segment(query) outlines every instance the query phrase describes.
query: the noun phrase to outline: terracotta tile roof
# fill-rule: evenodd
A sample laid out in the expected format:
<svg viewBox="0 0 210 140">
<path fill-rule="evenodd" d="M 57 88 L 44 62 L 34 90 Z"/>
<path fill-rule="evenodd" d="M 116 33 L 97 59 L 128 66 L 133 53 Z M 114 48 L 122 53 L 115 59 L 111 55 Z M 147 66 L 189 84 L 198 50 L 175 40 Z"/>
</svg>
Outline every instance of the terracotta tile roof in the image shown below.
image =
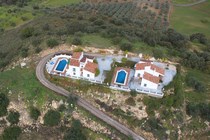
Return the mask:
<svg viewBox="0 0 210 140">
<path fill-rule="evenodd" d="M 125 70 L 128 74 L 126 80 L 126 82 L 124 86 L 128 86 L 128 81 L 130 74 L 130 69 L 129 68 L 117 67 L 116 67 L 114 71 L 114 74 L 112 79 L 112 83 L 110 84 L 115 84 L 116 85 L 115 81 L 117 72 L 120 70 Z"/>
<path fill-rule="evenodd" d="M 80 61 L 80 62 L 84 62 L 83 63 L 87 60 L 85 59 L 92 59 L 93 61 L 94 57 L 93 56 L 85 55 L 84 55 Z"/>
<path fill-rule="evenodd" d="M 79 59 L 82 54 L 82 52 L 74 52 L 72 56 L 73 59 Z"/>
<path fill-rule="evenodd" d="M 86 61 L 86 57 L 84 55 L 80 61 L 80 62 L 84 62 L 83 63 Z"/>
<path fill-rule="evenodd" d="M 70 66 L 75 66 L 79 67 L 80 65 L 80 64 L 79 60 L 74 59 L 70 59 Z"/>
<path fill-rule="evenodd" d="M 154 76 L 146 72 L 144 72 L 143 79 L 145 79 L 151 82 L 158 84 L 160 82 L 160 78 L 156 76 Z"/>
<path fill-rule="evenodd" d="M 157 66 L 153 64 L 151 66 L 151 70 L 153 70 L 157 72 L 162 75 L 164 75 L 165 71 L 164 69 Z"/>
<path fill-rule="evenodd" d="M 144 63 L 137 63 L 135 69 L 136 70 L 144 70 L 146 66 L 150 66 L 152 64 L 150 62 L 146 62 Z"/>
<path fill-rule="evenodd" d="M 95 73 L 97 68 L 98 68 L 98 64 L 91 62 L 88 61 L 85 66 L 84 69 L 85 70 L 90 72 Z"/>
</svg>

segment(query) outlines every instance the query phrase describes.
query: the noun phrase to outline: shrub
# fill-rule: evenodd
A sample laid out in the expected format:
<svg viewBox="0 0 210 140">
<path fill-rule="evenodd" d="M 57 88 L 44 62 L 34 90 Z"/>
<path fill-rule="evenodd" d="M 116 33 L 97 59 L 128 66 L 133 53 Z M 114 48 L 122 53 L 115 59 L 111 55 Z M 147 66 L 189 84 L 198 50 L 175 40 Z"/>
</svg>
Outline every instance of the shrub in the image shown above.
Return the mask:
<svg viewBox="0 0 210 140">
<path fill-rule="evenodd" d="M 63 104 L 61 104 L 58 109 L 59 112 L 62 112 L 66 110 L 66 106 Z"/>
<path fill-rule="evenodd" d="M 41 115 L 40 111 L 36 108 L 35 107 L 31 107 L 30 110 L 30 117 L 35 120 L 37 120 L 40 115 Z"/>
<path fill-rule="evenodd" d="M 153 50 L 153 55 L 156 59 L 161 58 L 165 57 L 164 56 L 164 54 L 160 49 L 156 48 Z"/>
<path fill-rule="evenodd" d="M 130 97 L 126 99 L 125 102 L 127 105 L 134 106 L 136 105 L 135 100 L 131 97 Z"/>
<path fill-rule="evenodd" d="M 12 124 L 17 124 L 19 122 L 19 118 L 20 116 L 19 112 L 13 111 L 11 111 L 7 117 L 7 120 Z"/>
<path fill-rule="evenodd" d="M 21 31 L 21 38 L 23 39 L 28 38 L 32 36 L 34 32 L 34 28 L 32 27 L 28 27 L 24 29 Z"/>
<path fill-rule="evenodd" d="M 17 126 L 11 126 L 13 127 L 8 127 L 4 129 L 2 136 L 3 140 L 16 140 L 19 136 L 21 133 L 21 128 Z"/>
<path fill-rule="evenodd" d="M 44 31 L 48 31 L 50 28 L 49 24 L 45 23 L 47 24 L 44 24 L 42 28 Z"/>
<path fill-rule="evenodd" d="M 131 90 L 130 94 L 132 97 L 136 97 L 137 96 L 137 92 L 135 90 Z"/>
<path fill-rule="evenodd" d="M 73 96 L 69 96 L 67 100 L 68 104 L 69 104 L 69 108 L 74 108 L 77 102 L 77 97 Z"/>
<path fill-rule="evenodd" d="M 44 124 L 50 126 L 54 126 L 59 124 L 60 123 L 60 119 L 61 117 L 59 112 L 54 110 L 50 110 L 45 114 L 44 119 Z"/>
<path fill-rule="evenodd" d="M 193 88 L 197 91 L 200 92 L 204 92 L 206 89 L 204 84 L 196 79 L 196 78 L 188 74 L 186 77 L 186 81 L 187 85 Z"/>
<path fill-rule="evenodd" d="M 38 47 L 35 48 L 35 53 L 38 53 L 42 51 L 42 48 Z"/>
<path fill-rule="evenodd" d="M 81 38 L 77 37 L 74 37 L 73 41 L 72 39 L 72 44 L 75 45 L 82 45 L 82 42 Z"/>
<path fill-rule="evenodd" d="M 64 136 L 64 140 L 86 140 L 86 136 L 83 134 L 82 129 L 82 125 L 79 120 L 73 120 L 72 125 L 72 127 L 68 130 Z"/>
<path fill-rule="evenodd" d="M 5 116 L 7 113 L 7 108 L 9 104 L 9 100 L 5 94 L 1 93 L 0 94 L 0 117 Z"/>
<path fill-rule="evenodd" d="M 35 47 L 39 46 L 41 44 L 41 40 L 37 38 L 38 39 L 34 39 L 32 42 L 32 45 Z"/>
<path fill-rule="evenodd" d="M 190 115 L 194 117 L 198 117 L 199 116 L 203 119 L 208 120 L 206 121 L 210 121 L 210 114 L 209 116 L 210 112 L 210 104 L 202 103 L 197 104 L 193 103 L 188 103 L 186 107 L 186 111 L 188 115 Z"/>
<path fill-rule="evenodd" d="M 47 42 L 48 47 L 52 48 L 58 45 L 59 45 L 58 41 L 54 39 L 49 39 Z"/>
<path fill-rule="evenodd" d="M 74 52 L 82 52 L 84 50 L 81 48 L 78 48 L 74 49 Z"/>
<path fill-rule="evenodd" d="M 20 53 L 23 58 L 24 58 L 28 56 L 28 48 L 22 48 Z"/>
<path fill-rule="evenodd" d="M 127 43 L 123 43 L 120 45 L 120 49 L 124 51 L 131 51 L 133 46 L 131 43 L 125 42 Z"/>
<path fill-rule="evenodd" d="M 96 71 L 95 76 L 98 76 L 100 73 L 100 71 L 97 67 Z"/>
<path fill-rule="evenodd" d="M 112 42 L 115 46 L 116 45 L 120 43 L 122 39 L 119 37 L 116 37 L 112 38 Z"/>
</svg>

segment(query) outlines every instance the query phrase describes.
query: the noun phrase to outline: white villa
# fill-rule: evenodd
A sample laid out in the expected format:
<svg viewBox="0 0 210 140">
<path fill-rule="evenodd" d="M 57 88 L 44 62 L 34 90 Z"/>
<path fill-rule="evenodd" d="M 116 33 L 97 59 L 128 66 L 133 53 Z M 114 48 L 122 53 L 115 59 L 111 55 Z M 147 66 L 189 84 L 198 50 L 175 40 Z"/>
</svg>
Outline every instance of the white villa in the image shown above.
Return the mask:
<svg viewBox="0 0 210 140">
<path fill-rule="evenodd" d="M 141 81 L 141 87 L 147 88 L 150 89 L 158 89 L 159 84 L 163 77 L 164 77 L 165 71 L 164 69 L 155 65 L 150 61 L 142 61 L 138 62 L 135 66 L 135 71 L 134 78 L 140 81 Z"/>
<path fill-rule="evenodd" d="M 75 52 L 71 55 L 59 55 L 52 58 L 51 62 L 47 64 L 48 66 L 48 72 L 51 74 L 55 74 L 57 75 L 69 77 L 79 79 L 81 78 L 89 80 L 94 80 L 94 79 L 96 76 L 96 72 L 98 68 L 98 64 L 97 64 L 93 62 L 95 58 L 95 57 L 82 54 L 84 53 L 82 52 Z M 49 68 L 51 64 L 54 67 Z M 54 63 L 53 60 L 53 59 L 55 59 Z"/>
<path fill-rule="evenodd" d="M 140 93 L 144 93 L 148 95 L 161 98 L 164 94 L 163 93 L 163 88 L 171 82 L 176 74 L 176 68 L 175 66 L 164 63 L 152 61 L 146 61 L 136 57 L 130 58 L 130 60 L 136 63 L 134 68 L 122 67 L 114 67 L 113 76 L 112 74 L 112 79 L 110 83 L 103 83 L 107 76 L 107 72 L 111 71 L 114 60 L 121 63 L 123 56 L 117 56 L 111 55 L 109 56 L 97 55 L 97 57 L 93 57 L 96 56 L 91 54 L 80 52 L 72 52 L 74 53 L 62 54 L 57 54 L 51 58 L 46 65 L 46 69 L 49 74 L 62 76 L 77 79 L 81 79 L 96 83 L 103 84 L 108 86 L 112 89 L 125 91 L 130 92 L 128 91 L 134 90 Z"/>
</svg>

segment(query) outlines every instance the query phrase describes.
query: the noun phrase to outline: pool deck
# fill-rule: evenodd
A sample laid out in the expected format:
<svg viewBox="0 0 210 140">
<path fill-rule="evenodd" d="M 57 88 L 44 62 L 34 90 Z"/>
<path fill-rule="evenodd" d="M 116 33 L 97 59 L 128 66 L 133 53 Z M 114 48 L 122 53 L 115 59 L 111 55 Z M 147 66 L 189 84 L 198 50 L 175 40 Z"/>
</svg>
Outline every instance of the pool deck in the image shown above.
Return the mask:
<svg viewBox="0 0 210 140">
<path fill-rule="evenodd" d="M 166 63 L 154 62 L 154 64 L 165 69 L 165 74 L 162 80 L 164 82 L 160 83 L 157 90 L 145 88 L 141 87 L 141 80 L 136 80 L 134 77 L 134 69 L 129 69 L 129 74 L 125 86 L 120 86 L 116 84 L 113 83 L 113 79 L 110 87 L 111 89 L 120 90 L 130 92 L 128 91 L 134 90 L 140 93 L 144 93 L 155 97 L 163 97 L 163 95 L 164 95 L 162 91 L 163 87 L 169 84 L 173 79 L 173 78 L 176 74 L 176 67 L 172 65 L 167 66 L 167 64 Z M 65 73 L 65 69 L 63 73 L 59 73 L 60 76 L 69 77 L 69 78 L 78 79 L 88 80 L 94 83 L 105 84 L 103 83 L 106 77 L 106 71 L 110 71 L 111 69 L 111 64 L 114 62 L 112 61 L 121 62 L 122 57 L 123 59 L 124 57 L 125 56 L 106 55 L 92 54 L 88 54 L 86 55 L 94 56 L 98 62 L 98 66 L 100 73 L 98 76 L 93 79 L 85 79 L 82 77 L 76 77 L 70 76 Z M 47 72 L 51 74 L 58 75 L 57 71 L 55 70 L 58 62 L 62 59 L 66 58 L 67 60 L 71 58 L 71 57 L 72 56 L 63 54 L 61 55 L 57 55 L 47 62 L 46 67 Z M 140 61 L 140 57 L 130 57 L 126 59 L 136 62 L 136 63 Z M 116 78 L 114 74 L 112 79 Z"/>
</svg>

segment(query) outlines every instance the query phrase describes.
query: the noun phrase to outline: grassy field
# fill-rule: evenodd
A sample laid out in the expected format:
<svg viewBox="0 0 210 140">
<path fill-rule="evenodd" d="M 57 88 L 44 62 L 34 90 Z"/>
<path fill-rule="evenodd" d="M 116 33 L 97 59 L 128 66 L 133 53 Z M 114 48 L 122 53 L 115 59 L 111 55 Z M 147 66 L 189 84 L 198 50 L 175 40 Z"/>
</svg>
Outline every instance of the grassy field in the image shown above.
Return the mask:
<svg viewBox="0 0 210 140">
<path fill-rule="evenodd" d="M 76 3 L 82 2 L 82 0 L 42 0 L 44 1 L 40 4 L 42 5 L 52 7 L 57 7 L 71 4 Z"/>
<path fill-rule="evenodd" d="M 26 5 L 28 6 L 21 7 L 15 6 L 17 5 L 4 6 L 0 7 L 0 20 L 1 18 L 0 25 L 0 29 L 5 29 L 3 30 L 11 29 L 17 26 L 25 23 L 33 19 L 42 15 L 43 14 L 41 10 L 47 7 L 53 8 L 68 5 L 74 3 L 78 3 L 82 1 L 80 0 L 37 0 L 33 0 Z M 33 9 L 34 4 L 35 5 L 39 7 L 38 9 Z"/>
<path fill-rule="evenodd" d="M 93 34 L 89 35 L 84 35 L 82 38 L 83 44 L 86 45 L 94 47 L 103 48 L 107 48 L 113 46 L 112 42 L 108 39 L 104 38 L 99 35 Z"/>
<path fill-rule="evenodd" d="M 40 14 L 39 12 L 35 12 L 34 10 L 34 13 L 31 7 L 29 7 L 19 8 L 15 6 L 4 6 L 6 7 L 1 7 L 0 10 L 0 17 L 1 21 L 0 24 L 0 28 L 6 29 L 10 29 L 22 24 L 23 24 L 35 18 L 36 17 L 40 16 Z"/>
<path fill-rule="evenodd" d="M 192 75 L 200 81 L 203 82 L 206 88 L 206 91 L 204 92 L 199 93 L 199 92 L 188 90 L 190 91 L 184 91 L 186 92 L 185 95 L 186 99 L 191 102 L 209 102 L 210 100 L 210 95 L 209 97 L 210 91 L 210 75 L 205 73 L 202 73 L 201 71 L 190 69 L 188 69 L 188 73 L 191 75 Z M 185 89 L 187 89 L 186 86 Z"/>
<path fill-rule="evenodd" d="M 17 95 L 19 94 L 24 96 L 26 100 L 30 100 L 29 104 L 32 103 L 34 102 L 32 101 L 36 101 L 38 106 L 40 107 L 46 103 L 46 101 L 53 100 L 55 99 L 56 100 L 62 99 L 64 97 L 56 95 L 55 93 L 42 86 L 40 82 L 36 79 L 35 70 L 35 68 L 22 69 L 20 68 L 16 68 L 14 69 L 9 71 L 3 72 L 0 73 L 0 88 L 11 90 L 13 94 L 12 95 L 11 97 L 15 99 L 17 99 Z"/>
<path fill-rule="evenodd" d="M 199 0 L 172 0 L 173 3 L 178 4 L 187 4 L 192 3 L 197 1 Z"/>
<path fill-rule="evenodd" d="M 175 7 L 170 19 L 170 26 L 180 32 L 188 35 L 190 34 L 199 32 L 203 33 L 210 38 L 210 1 L 208 1 L 200 5 L 189 7 Z"/>
</svg>

